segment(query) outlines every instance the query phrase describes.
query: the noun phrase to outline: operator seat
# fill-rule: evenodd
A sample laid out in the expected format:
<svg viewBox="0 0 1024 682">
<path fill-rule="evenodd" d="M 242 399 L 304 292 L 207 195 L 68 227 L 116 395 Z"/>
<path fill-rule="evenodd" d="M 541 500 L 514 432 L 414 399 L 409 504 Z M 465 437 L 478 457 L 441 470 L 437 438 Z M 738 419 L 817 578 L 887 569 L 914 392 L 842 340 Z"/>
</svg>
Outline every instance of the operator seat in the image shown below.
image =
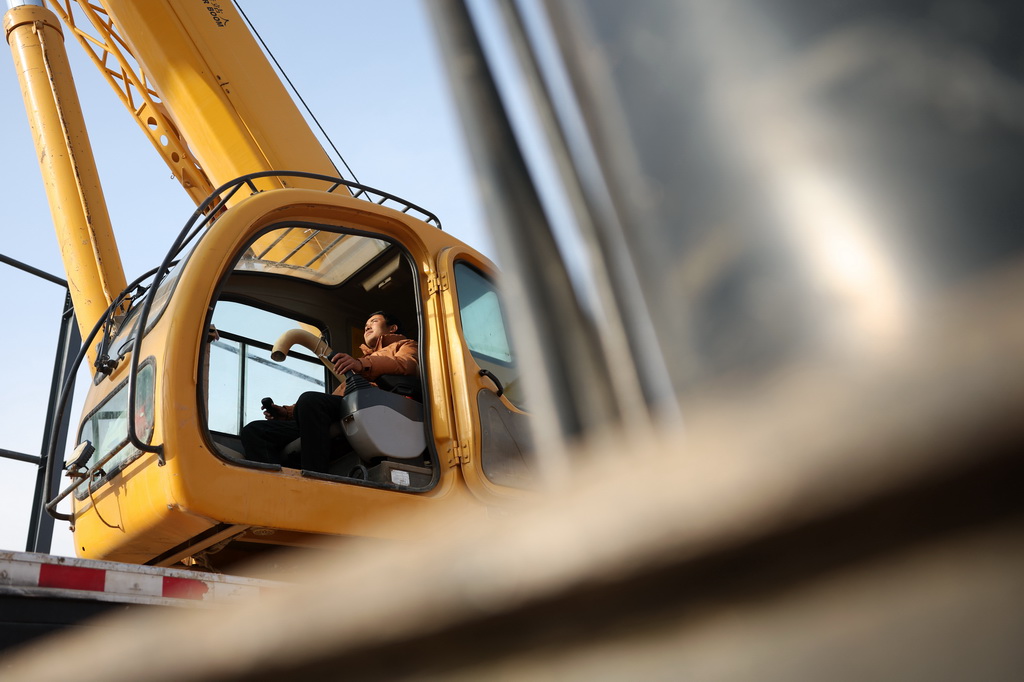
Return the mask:
<svg viewBox="0 0 1024 682">
<path fill-rule="evenodd" d="M 331 425 L 331 436 L 344 434 L 359 459 L 367 462 L 383 458 L 406 460 L 420 457 L 426 449 L 423 421 L 422 393 L 419 376 L 385 375 L 378 377 L 376 386 L 357 374 L 350 372 L 347 377 L 341 419 Z M 302 439 L 296 439 L 283 448 L 284 455 L 299 453 Z"/>
</svg>

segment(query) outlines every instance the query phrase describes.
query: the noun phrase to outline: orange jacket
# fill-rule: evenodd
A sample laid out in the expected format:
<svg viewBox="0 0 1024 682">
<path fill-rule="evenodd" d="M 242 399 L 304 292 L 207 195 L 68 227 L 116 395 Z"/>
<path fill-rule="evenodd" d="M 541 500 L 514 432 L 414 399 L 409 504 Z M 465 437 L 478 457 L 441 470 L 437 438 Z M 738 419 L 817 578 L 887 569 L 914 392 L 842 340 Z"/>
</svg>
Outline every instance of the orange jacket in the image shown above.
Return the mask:
<svg viewBox="0 0 1024 682">
<path fill-rule="evenodd" d="M 361 343 L 360 349 L 363 353 L 363 357 L 359 359 L 364 367 L 359 373 L 369 381 L 373 382 L 380 376 L 384 374 L 405 375 L 415 375 L 418 370 L 418 345 L 416 341 L 399 334 L 386 334 L 378 339 L 373 349 Z"/>
</svg>

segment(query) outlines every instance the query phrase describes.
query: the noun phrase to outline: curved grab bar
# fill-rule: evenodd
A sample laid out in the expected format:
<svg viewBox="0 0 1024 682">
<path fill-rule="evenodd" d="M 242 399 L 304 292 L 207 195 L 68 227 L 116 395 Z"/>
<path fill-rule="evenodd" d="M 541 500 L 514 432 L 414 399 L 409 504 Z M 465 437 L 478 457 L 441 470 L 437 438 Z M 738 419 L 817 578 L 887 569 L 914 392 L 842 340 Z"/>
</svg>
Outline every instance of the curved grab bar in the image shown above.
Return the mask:
<svg viewBox="0 0 1024 682">
<path fill-rule="evenodd" d="M 272 346 L 271 359 L 276 362 L 282 362 L 286 359 L 289 349 L 294 345 L 300 345 L 306 348 L 316 355 L 331 372 L 336 377 L 344 383 L 347 379 L 335 371 L 334 366 L 330 359 L 335 353 L 322 338 L 303 329 L 292 329 L 283 333 Z"/>
<path fill-rule="evenodd" d="M 501 382 L 495 374 L 486 369 L 479 369 L 479 375 L 489 378 L 495 385 L 497 389 L 496 393 L 497 397 L 501 397 L 504 392 L 504 388 Z"/>
</svg>

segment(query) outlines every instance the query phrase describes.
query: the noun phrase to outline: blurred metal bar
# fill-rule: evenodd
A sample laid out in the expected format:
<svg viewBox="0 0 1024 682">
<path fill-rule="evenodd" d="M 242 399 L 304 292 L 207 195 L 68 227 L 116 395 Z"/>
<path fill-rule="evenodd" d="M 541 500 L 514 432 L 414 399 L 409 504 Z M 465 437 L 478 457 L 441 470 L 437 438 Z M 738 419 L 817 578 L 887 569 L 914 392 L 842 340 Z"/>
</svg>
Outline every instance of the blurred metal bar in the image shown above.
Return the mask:
<svg viewBox="0 0 1024 682">
<path fill-rule="evenodd" d="M 498 4 L 535 112 L 547 144 L 545 149 L 558 172 L 566 201 L 575 218 L 577 231 L 586 250 L 586 276 L 597 297 L 600 315 L 596 322 L 607 365 L 617 367 L 608 379 L 629 425 L 640 428 L 648 425 L 651 408 L 666 413 L 674 412 L 674 396 L 663 359 L 658 352 L 633 352 L 632 348 L 650 350 L 655 334 L 629 254 L 621 226 L 611 227 L 603 223 L 615 220 L 614 212 L 608 209 L 606 191 L 595 195 L 594 188 L 584 181 L 582 168 L 571 154 L 566 127 L 555 108 L 553 90 L 538 60 L 537 51 L 530 39 L 525 20 L 515 0 L 501 0 Z M 621 362 L 625 358 L 634 358 L 634 363 Z"/>
<path fill-rule="evenodd" d="M 513 323 L 511 331 L 530 393 L 531 424 L 537 432 L 537 450 L 544 453 L 559 448 L 562 442 L 619 423 L 620 415 L 604 378 L 613 370 L 602 360 L 594 327 L 582 311 L 483 53 L 469 11 L 462 0 L 434 0 L 428 4 L 487 212 L 487 219 L 506 274 L 502 282 Z M 622 363 L 632 363 L 631 358 L 621 358 Z"/>
<path fill-rule="evenodd" d="M 62 468 L 57 462 L 48 463 L 51 439 L 56 439 L 55 453 L 61 453 L 65 451 L 71 420 L 71 410 L 65 410 L 59 423 L 54 423 L 60 393 L 72 370 L 75 356 L 82 343 L 71 297 L 69 292 L 66 297 L 58 336 L 44 431 L 41 448 L 42 455 L 39 459 L 26 544 L 26 551 L 50 552 L 55 518 L 45 512 L 48 490 L 58 490 Z M 69 386 L 69 391 L 74 389 L 73 381 Z"/>
</svg>

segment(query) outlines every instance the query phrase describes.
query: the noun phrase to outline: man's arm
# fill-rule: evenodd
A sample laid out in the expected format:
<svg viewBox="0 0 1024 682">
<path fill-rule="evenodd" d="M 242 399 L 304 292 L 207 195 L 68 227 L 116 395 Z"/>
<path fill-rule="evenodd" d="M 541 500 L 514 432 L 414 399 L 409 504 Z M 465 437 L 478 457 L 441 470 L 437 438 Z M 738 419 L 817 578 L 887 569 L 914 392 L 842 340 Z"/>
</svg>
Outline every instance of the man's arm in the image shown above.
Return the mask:
<svg viewBox="0 0 1024 682">
<path fill-rule="evenodd" d="M 415 375 L 418 370 L 418 347 L 417 342 L 410 339 L 406 339 L 393 343 L 361 358 L 356 358 L 344 353 L 338 353 L 332 359 L 335 370 L 339 375 L 349 370 L 353 370 L 360 374 L 369 381 L 374 381 L 383 374 L 406 375 Z M 343 395 L 344 384 L 340 384 L 334 392 L 335 395 Z"/>
</svg>

